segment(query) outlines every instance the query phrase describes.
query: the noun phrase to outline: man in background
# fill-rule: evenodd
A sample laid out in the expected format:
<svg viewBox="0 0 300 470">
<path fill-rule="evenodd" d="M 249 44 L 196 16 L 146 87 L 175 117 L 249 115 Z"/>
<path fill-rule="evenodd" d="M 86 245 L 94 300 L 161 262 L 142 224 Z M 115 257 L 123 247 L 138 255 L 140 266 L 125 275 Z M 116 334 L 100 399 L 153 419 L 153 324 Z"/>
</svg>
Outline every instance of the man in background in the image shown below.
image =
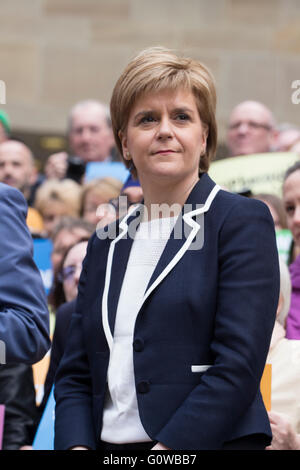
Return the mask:
<svg viewBox="0 0 300 470">
<path fill-rule="evenodd" d="M 14 140 L 6 140 L 0 144 L 0 181 L 21 191 L 27 202 L 28 203 L 31 196 L 31 189 L 36 182 L 38 177 L 38 173 L 34 163 L 34 159 L 31 150 L 22 142 Z M 28 207 L 27 223 L 32 233 L 40 233 L 43 229 L 43 222 L 41 217 L 37 211 L 34 208 Z"/>
<path fill-rule="evenodd" d="M 276 134 L 274 117 L 271 111 L 262 103 L 255 101 L 244 101 L 237 105 L 230 113 L 227 137 L 227 145 L 230 157 L 269 152 L 273 151 L 273 145 Z"/>
<path fill-rule="evenodd" d="M 47 178 L 56 178 L 60 179 L 70 174 L 70 164 L 73 164 L 72 158 L 79 158 L 88 169 L 90 164 L 93 172 L 101 172 L 92 174 L 93 177 L 102 177 L 109 176 L 118 178 L 120 176 L 125 180 L 125 166 L 120 162 L 113 161 L 114 145 L 114 139 L 111 125 L 109 109 L 105 104 L 95 100 L 86 100 L 77 103 L 71 108 L 68 119 L 67 135 L 70 151 L 70 156 L 65 152 L 55 153 L 48 158 L 45 168 L 45 174 Z"/>
</svg>

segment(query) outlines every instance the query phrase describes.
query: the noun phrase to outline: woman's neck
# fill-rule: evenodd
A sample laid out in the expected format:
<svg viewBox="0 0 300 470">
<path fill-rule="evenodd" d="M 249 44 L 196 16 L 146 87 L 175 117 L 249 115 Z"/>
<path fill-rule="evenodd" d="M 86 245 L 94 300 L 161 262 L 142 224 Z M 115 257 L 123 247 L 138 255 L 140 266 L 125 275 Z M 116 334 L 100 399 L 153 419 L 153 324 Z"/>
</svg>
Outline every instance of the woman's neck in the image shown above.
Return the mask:
<svg viewBox="0 0 300 470">
<path fill-rule="evenodd" d="M 166 184 L 158 184 L 154 185 L 152 184 L 142 183 L 144 199 L 144 203 L 148 220 L 155 218 L 170 217 L 176 216 L 180 213 L 182 208 L 194 186 L 199 180 L 198 176 L 192 180 Z"/>
</svg>

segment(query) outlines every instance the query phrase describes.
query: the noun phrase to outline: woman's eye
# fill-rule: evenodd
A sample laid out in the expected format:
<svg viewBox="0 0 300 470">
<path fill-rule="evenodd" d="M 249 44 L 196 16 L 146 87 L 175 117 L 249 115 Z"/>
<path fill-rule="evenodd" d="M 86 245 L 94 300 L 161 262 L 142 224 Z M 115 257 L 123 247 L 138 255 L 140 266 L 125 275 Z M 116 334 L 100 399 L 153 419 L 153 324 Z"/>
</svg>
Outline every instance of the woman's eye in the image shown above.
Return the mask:
<svg viewBox="0 0 300 470">
<path fill-rule="evenodd" d="M 286 209 L 285 207 L 286 212 L 290 214 L 291 213 L 294 211 L 294 206 L 290 205 L 291 206 L 286 206 Z"/>
<path fill-rule="evenodd" d="M 151 123 L 155 121 L 155 118 L 154 117 L 150 115 L 145 115 L 147 116 L 142 117 L 140 121 L 141 124 L 146 124 Z"/>
<path fill-rule="evenodd" d="M 177 115 L 176 118 L 176 119 L 180 121 L 184 121 L 189 120 L 189 116 L 185 113 L 181 113 Z"/>
</svg>

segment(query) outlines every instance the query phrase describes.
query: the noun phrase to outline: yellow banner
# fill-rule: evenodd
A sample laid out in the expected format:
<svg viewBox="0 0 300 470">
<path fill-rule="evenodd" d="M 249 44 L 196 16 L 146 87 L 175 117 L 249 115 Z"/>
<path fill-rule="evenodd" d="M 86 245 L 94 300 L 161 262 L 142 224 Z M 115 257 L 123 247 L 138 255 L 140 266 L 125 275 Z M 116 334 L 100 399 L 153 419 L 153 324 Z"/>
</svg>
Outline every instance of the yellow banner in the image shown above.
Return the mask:
<svg viewBox="0 0 300 470">
<path fill-rule="evenodd" d="M 282 184 L 284 175 L 287 169 L 300 159 L 298 153 L 286 152 L 271 152 L 271 153 L 248 155 L 228 158 L 212 162 L 209 172 L 210 177 L 219 185 L 232 192 L 241 192 L 245 190 L 251 190 L 253 194 L 264 193 L 270 193 L 281 197 L 282 191 Z"/>
</svg>

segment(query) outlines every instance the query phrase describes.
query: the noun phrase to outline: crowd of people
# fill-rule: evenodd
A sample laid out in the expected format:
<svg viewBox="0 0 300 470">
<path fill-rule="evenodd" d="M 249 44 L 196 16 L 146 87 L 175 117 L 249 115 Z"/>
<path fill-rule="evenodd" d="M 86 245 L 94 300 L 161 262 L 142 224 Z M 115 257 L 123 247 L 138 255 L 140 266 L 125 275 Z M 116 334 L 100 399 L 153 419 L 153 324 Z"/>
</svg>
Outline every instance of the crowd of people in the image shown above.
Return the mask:
<svg viewBox="0 0 300 470">
<path fill-rule="evenodd" d="M 47 298 L 48 308 L 55 321 L 51 335 L 50 363 L 44 386 L 43 401 L 37 406 L 31 365 L 15 360 L 10 364 L 1 365 L 0 374 L 1 389 L 0 402 L 6 406 L 2 449 L 27 449 L 31 447 L 55 379 L 56 372 L 63 356 L 72 315 L 76 313 L 76 302 L 83 261 L 86 257 L 88 244 L 95 231 L 123 217 L 143 200 L 161 201 L 157 194 L 158 185 L 152 188 L 147 180 L 147 165 L 138 167 L 131 154 L 132 150 L 138 152 L 137 144 L 133 145 L 129 136 L 120 135 L 116 146 L 116 120 L 121 119 L 124 105 L 120 99 L 119 104 L 121 117 L 117 116 L 117 110 L 112 107 L 114 120 L 112 125 L 109 107 L 94 100 L 86 100 L 74 105 L 67 119 L 67 136 L 69 149 L 49 156 L 42 172 L 38 172 L 36 162 L 38 158 L 26 144 L 14 136 L 13 127 L 5 111 L 0 109 L 0 182 L 17 189 L 21 192 L 28 205 L 26 223 L 33 239 L 42 238 L 51 240 L 52 285 Z M 272 364 L 272 384 L 271 389 L 272 405 L 269 417 L 273 438 L 267 449 L 300 449 L 300 333 L 300 159 L 295 165 L 287 170 L 283 180 L 282 198 L 272 194 L 251 194 L 247 199 L 261 200 L 267 206 L 273 220 L 278 248 L 283 232 L 288 235 L 289 244 L 282 257 L 278 249 L 280 274 L 280 293 L 275 322 L 266 363 Z M 300 128 L 294 125 L 277 123 L 270 109 L 262 103 L 248 100 L 236 105 L 228 119 L 227 148 L 230 157 L 271 152 L 291 152 L 300 153 Z M 69 364 L 66 359 L 58 375 L 58 393 L 62 394 L 63 372 Z M 111 407 L 104 415 L 104 419 L 113 423 L 115 410 Z M 112 372 L 118 373 L 118 367 L 114 364 L 109 373 L 109 385 L 114 386 Z M 258 316 L 255 334 L 263 334 L 263 325 Z M 161 92 L 161 102 L 169 106 L 170 98 Z M 203 136 L 204 147 L 212 145 L 204 131 Z M 143 119 L 151 120 L 158 120 L 156 115 L 143 115 Z M 256 213 L 255 217 L 264 225 L 263 215 Z M 170 432 L 170 442 L 177 442 Z M 121 328 L 125 326 L 117 323 L 116 328 Z M 150 106 L 145 97 L 145 107 Z M 84 441 L 72 444 L 84 445 Z M 133 124 L 132 136 L 136 132 Z"/>
</svg>

